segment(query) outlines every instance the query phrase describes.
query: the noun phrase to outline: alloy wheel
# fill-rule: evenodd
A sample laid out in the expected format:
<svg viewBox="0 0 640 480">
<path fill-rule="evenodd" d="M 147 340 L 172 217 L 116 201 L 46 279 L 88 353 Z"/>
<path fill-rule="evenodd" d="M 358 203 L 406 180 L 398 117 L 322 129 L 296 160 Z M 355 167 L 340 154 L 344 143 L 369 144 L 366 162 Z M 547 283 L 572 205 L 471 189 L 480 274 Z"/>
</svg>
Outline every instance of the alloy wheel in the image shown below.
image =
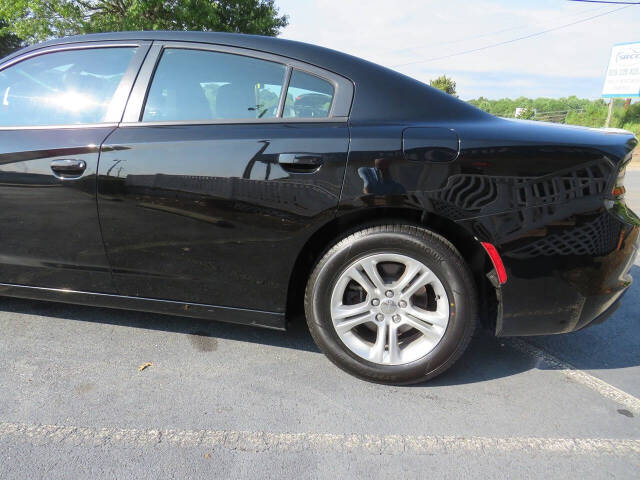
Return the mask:
<svg viewBox="0 0 640 480">
<path fill-rule="evenodd" d="M 336 333 L 347 348 L 360 357 L 377 364 L 386 365 L 401 365 L 420 359 L 432 351 L 444 336 L 449 320 L 449 303 L 445 288 L 434 272 L 421 262 L 406 255 L 393 253 L 377 253 L 360 258 L 348 266 L 339 276 L 331 294 L 331 317 Z"/>
</svg>

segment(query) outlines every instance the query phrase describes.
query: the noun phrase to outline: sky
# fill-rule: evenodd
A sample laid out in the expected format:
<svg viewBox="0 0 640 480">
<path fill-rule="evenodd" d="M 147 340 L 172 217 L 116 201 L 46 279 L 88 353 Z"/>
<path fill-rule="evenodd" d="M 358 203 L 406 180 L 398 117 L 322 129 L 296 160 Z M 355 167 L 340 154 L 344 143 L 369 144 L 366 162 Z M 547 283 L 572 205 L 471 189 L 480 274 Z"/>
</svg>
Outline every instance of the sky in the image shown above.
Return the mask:
<svg viewBox="0 0 640 480">
<path fill-rule="evenodd" d="M 608 5 L 562 0 L 275 0 L 281 14 L 289 15 L 290 25 L 283 30 L 280 37 L 315 44 L 349 53 L 397 70 L 424 82 L 443 74 L 453 78 L 457 85 L 458 96 L 466 100 L 482 96 L 492 99 L 508 97 L 560 97 L 573 95 L 586 98 L 596 98 L 600 96 L 612 45 L 616 43 L 640 41 L 640 4 L 619 10 L 622 5 Z M 464 51 L 482 48 L 583 20 L 597 15 L 602 16 L 526 39 L 466 54 L 454 55 Z"/>
</svg>

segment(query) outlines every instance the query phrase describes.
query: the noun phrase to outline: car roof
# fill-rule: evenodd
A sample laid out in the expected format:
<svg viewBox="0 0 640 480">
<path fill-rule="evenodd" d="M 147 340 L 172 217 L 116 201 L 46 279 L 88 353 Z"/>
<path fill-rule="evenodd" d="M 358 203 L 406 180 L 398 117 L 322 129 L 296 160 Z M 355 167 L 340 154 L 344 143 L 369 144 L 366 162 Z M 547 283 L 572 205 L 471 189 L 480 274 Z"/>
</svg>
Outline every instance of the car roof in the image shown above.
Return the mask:
<svg viewBox="0 0 640 480">
<path fill-rule="evenodd" d="M 170 41 L 196 42 L 244 48 L 271 53 L 310 64 L 346 77 L 354 83 L 355 94 L 350 117 L 354 121 L 415 122 L 420 123 L 450 119 L 463 120 L 485 117 L 489 115 L 472 106 L 401 73 L 348 54 L 306 43 L 274 37 L 223 32 L 159 31 L 128 31 L 70 36 L 29 46 L 7 57 L 3 61 L 43 48 L 58 45 L 86 42 L 130 41 Z"/>
</svg>

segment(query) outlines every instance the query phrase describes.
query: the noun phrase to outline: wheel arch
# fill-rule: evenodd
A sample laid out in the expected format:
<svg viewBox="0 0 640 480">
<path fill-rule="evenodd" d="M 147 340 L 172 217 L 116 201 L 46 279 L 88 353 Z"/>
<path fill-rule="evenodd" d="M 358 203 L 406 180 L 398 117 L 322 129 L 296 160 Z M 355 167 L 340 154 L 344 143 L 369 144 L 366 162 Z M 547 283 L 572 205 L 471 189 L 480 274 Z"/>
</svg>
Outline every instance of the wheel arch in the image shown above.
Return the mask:
<svg viewBox="0 0 640 480">
<path fill-rule="evenodd" d="M 497 291 L 486 276 L 493 267 L 485 251 L 479 241 L 470 233 L 457 223 L 444 217 L 417 209 L 395 207 L 379 207 L 360 210 L 339 215 L 318 228 L 307 241 L 297 256 L 288 284 L 286 311 L 287 322 L 290 322 L 303 312 L 303 300 L 306 283 L 314 267 L 326 250 L 341 239 L 358 230 L 375 225 L 399 223 L 424 227 L 441 235 L 453 244 L 463 257 L 471 269 L 477 286 L 482 324 L 494 330 L 497 312 Z"/>
</svg>

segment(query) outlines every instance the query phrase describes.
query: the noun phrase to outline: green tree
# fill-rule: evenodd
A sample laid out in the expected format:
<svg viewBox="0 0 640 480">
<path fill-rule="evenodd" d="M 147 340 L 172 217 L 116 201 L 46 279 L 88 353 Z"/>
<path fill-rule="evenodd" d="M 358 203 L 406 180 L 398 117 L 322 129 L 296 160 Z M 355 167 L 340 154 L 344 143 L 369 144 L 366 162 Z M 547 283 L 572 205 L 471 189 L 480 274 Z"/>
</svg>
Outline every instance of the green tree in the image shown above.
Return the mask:
<svg viewBox="0 0 640 480">
<path fill-rule="evenodd" d="M 0 58 L 4 57 L 7 55 L 20 48 L 22 43 L 19 38 L 15 35 L 11 33 L 0 34 Z M 0 21 L 0 30 L 6 26 L 5 22 Z"/>
<path fill-rule="evenodd" d="M 456 82 L 451 79 L 445 75 L 440 76 L 435 79 L 430 80 L 429 84 L 433 87 L 443 91 L 451 95 L 456 96 Z"/>
<path fill-rule="evenodd" d="M 521 110 L 520 110 L 517 116 L 518 119 L 528 120 L 532 120 L 535 116 L 536 115 L 536 111 L 532 108 L 530 106 L 526 106 Z"/>
<path fill-rule="evenodd" d="M 136 30 L 191 30 L 237 32 L 275 36 L 289 23 L 286 15 L 280 16 L 273 0 L 0 0 L 0 17 L 7 23 L 0 30 L 0 34 L 12 33 L 24 42 L 31 43 L 65 35 L 113 31 Z"/>
<path fill-rule="evenodd" d="M 623 118 L 623 122 L 626 123 L 631 122 L 636 123 L 640 123 L 640 101 L 630 105 L 626 111 Z"/>
<path fill-rule="evenodd" d="M 574 95 L 567 98 L 540 98 L 532 99 L 524 97 L 520 97 L 514 100 L 505 98 L 496 100 L 490 100 L 484 97 L 468 101 L 473 105 L 494 115 L 505 117 L 515 117 L 516 107 L 524 107 L 528 118 L 535 110 L 535 119 L 542 121 L 571 124 L 592 127 L 604 127 L 608 111 L 608 100 L 599 99 L 593 100 L 578 98 Z M 622 128 L 632 131 L 635 135 L 640 135 L 640 102 L 632 103 L 625 112 L 624 105 L 624 99 L 614 99 L 614 105 L 611 126 Z M 518 118 L 525 118 L 522 111 Z"/>
</svg>

